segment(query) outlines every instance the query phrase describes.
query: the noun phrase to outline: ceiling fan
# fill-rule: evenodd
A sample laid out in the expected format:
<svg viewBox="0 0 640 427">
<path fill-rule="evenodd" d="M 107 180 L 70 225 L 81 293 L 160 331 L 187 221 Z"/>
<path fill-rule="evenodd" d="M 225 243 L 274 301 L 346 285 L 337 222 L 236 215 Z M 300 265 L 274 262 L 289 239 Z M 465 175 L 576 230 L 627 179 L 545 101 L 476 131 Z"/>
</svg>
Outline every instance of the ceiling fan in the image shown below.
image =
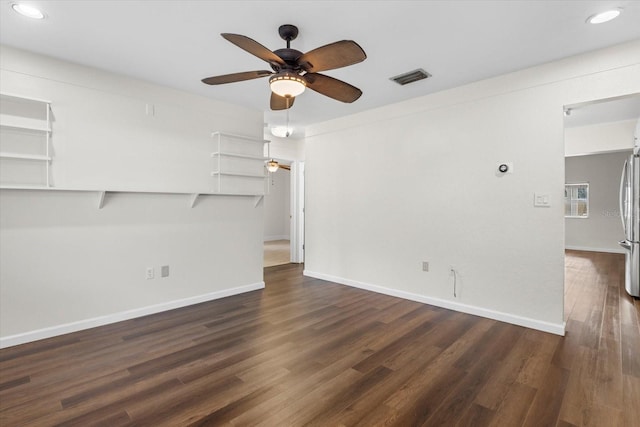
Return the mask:
<svg viewBox="0 0 640 427">
<path fill-rule="evenodd" d="M 270 76 L 269 81 L 272 92 L 270 102 L 271 110 L 282 110 L 290 108 L 293 104 L 296 96 L 302 93 L 307 87 L 319 93 L 342 102 L 351 103 L 358 99 L 362 94 L 361 90 L 345 82 L 318 72 L 344 67 L 358 63 L 366 59 L 366 55 L 362 48 L 355 42 L 351 40 L 343 40 L 317 48 L 306 53 L 290 48 L 290 42 L 298 36 L 298 28 L 293 25 L 283 25 L 278 28 L 280 37 L 286 41 L 286 48 L 279 49 L 272 51 L 252 39 L 242 35 L 226 33 L 221 33 L 222 37 L 244 50 L 269 63 L 273 71 L 263 70 L 236 73 L 205 78 L 201 82 L 211 85 L 216 85 L 248 80 Z"/>
</svg>

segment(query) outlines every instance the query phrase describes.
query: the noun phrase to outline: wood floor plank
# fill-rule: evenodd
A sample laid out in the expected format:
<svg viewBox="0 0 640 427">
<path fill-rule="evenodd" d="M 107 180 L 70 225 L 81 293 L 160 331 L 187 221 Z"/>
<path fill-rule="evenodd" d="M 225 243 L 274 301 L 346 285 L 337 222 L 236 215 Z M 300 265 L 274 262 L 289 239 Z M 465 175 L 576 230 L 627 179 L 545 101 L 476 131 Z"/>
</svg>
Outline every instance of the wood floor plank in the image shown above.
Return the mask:
<svg viewBox="0 0 640 427">
<path fill-rule="evenodd" d="M 495 373 L 484 384 L 475 402 L 489 409 L 496 410 L 500 405 L 513 391 L 520 383 L 516 384 L 528 361 L 532 358 L 538 348 L 538 344 L 521 336 L 514 345 L 512 349 L 503 361 L 497 365 Z"/>
<path fill-rule="evenodd" d="M 24 377 L 17 378 L 0 383 L 0 391 L 2 391 L 7 390 L 20 385 L 25 384 L 30 382 L 30 376 L 22 376 Z"/>
<path fill-rule="evenodd" d="M 602 337 L 599 345 L 596 363 L 596 370 L 595 374 L 596 380 L 594 400 L 596 404 L 602 405 L 621 410 L 623 409 L 623 377 L 620 344 L 619 342 L 609 338 Z"/>
<path fill-rule="evenodd" d="M 556 425 L 569 377 L 569 371 L 552 364 L 544 375 L 544 379 L 537 391 L 534 399 L 530 407 L 525 420 L 522 426 L 529 427 L 550 427 Z"/>
<path fill-rule="evenodd" d="M 302 276 L 302 265 L 282 265 L 265 269 L 265 289 L 37 342 L 0 350 L 0 425 L 19 426 L 81 425 L 86 426 L 218 426 L 223 425 L 312 426 L 471 426 L 636 426 L 640 411 L 640 302 L 624 292 L 624 258 L 617 254 L 566 251 L 566 337 L 562 337 Z"/>
<path fill-rule="evenodd" d="M 490 425 L 494 415 L 494 411 L 484 407 L 477 404 L 472 404 L 457 422 L 455 425 L 457 427 L 482 427 Z"/>
<path fill-rule="evenodd" d="M 622 403 L 623 407 L 623 415 L 622 413 L 623 420 L 622 425 L 626 426 L 630 426 L 634 424 L 637 424 L 640 419 L 640 404 L 637 403 L 640 395 L 640 379 L 632 376 L 624 375 L 623 378 L 623 399 Z"/>
<path fill-rule="evenodd" d="M 176 422 L 176 418 L 189 417 L 195 417 L 202 418 L 217 407 L 224 405 L 223 400 L 219 399 L 212 401 L 211 396 L 222 394 L 229 396 L 228 400 L 236 400 L 246 392 L 242 390 L 243 382 L 235 376 L 228 376 L 217 381 L 202 381 L 175 387 L 157 396 L 152 400 L 148 400 L 136 405 L 127 405 L 126 409 L 135 423 L 139 425 L 161 426 L 170 425 L 184 425 L 186 422 Z"/>
<path fill-rule="evenodd" d="M 536 389 L 519 383 L 514 383 L 509 394 L 505 396 L 505 398 L 497 407 L 489 425 L 494 427 L 511 426 L 518 426 L 522 425 L 531 406 L 533 400 L 536 394 Z"/>
<path fill-rule="evenodd" d="M 555 353 L 559 344 L 563 338 L 558 336 L 542 333 L 538 331 L 526 331 L 524 339 L 534 342 L 536 346 L 531 354 L 523 361 L 523 365 L 517 379 L 518 383 L 530 386 L 539 390 L 547 380 L 545 376 L 548 371 Z"/>
<path fill-rule="evenodd" d="M 594 405 L 594 399 L 596 387 L 596 378 L 597 350 L 585 347 L 579 347 L 579 354 L 574 365 L 571 370 L 565 393 L 559 418 L 565 421 L 578 425 L 583 425 L 584 421 L 584 413 L 590 413 Z"/>
</svg>

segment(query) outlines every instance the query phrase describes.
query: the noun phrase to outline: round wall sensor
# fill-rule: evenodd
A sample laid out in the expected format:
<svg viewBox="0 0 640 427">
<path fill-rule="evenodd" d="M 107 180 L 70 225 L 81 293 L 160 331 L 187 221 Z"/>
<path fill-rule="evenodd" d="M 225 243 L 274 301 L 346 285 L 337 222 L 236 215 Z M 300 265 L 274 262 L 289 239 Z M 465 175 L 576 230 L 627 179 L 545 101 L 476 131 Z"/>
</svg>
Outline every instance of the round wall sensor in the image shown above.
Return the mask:
<svg viewBox="0 0 640 427">
<path fill-rule="evenodd" d="M 506 164 L 500 164 L 498 168 L 499 172 L 504 173 L 505 173 L 509 170 L 509 166 Z"/>
</svg>

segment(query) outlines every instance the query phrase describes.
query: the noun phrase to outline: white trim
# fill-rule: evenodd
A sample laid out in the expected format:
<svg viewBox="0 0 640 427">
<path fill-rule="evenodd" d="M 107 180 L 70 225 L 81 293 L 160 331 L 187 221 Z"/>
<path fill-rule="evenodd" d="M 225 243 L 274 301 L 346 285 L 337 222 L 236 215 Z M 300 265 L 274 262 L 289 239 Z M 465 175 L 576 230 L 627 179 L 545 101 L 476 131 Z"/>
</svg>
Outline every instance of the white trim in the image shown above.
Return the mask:
<svg viewBox="0 0 640 427">
<path fill-rule="evenodd" d="M 127 320 L 191 305 L 227 297 L 260 289 L 264 289 L 266 283 L 262 282 L 256 283 L 209 293 L 202 295 L 171 301 L 150 306 L 138 308 L 108 315 L 83 320 L 54 326 L 27 332 L 4 337 L 0 337 L 0 348 L 4 348 L 74 332 Z"/>
<path fill-rule="evenodd" d="M 593 252 L 602 252 L 607 253 L 624 254 L 625 252 L 626 251 L 622 248 L 603 248 L 587 247 L 579 246 L 567 245 L 566 244 L 565 249 L 570 250 L 582 251 Z"/>
<path fill-rule="evenodd" d="M 290 240 L 290 236 L 288 235 L 273 235 L 269 236 L 265 236 L 264 238 L 264 242 L 282 240 Z"/>
<path fill-rule="evenodd" d="M 329 281 L 370 291 L 444 308 L 456 311 L 479 316 L 512 324 L 564 336 L 565 330 L 566 322 L 558 323 L 552 323 L 529 318 L 484 308 L 417 294 L 370 284 L 306 270 L 302 272 L 306 276 Z"/>
<path fill-rule="evenodd" d="M 291 243 L 290 252 L 290 261 L 293 263 L 304 263 L 304 234 L 305 230 L 304 205 L 305 198 L 304 193 L 305 189 L 304 182 L 304 169 L 305 165 L 304 161 L 293 161 L 291 167 L 291 199 L 291 208 L 292 218 L 290 226 Z"/>
<path fill-rule="evenodd" d="M 607 150 L 579 153 L 565 154 L 565 158 L 572 157 L 578 157 L 594 155 L 605 154 L 609 154 L 623 152 L 627 152 L 630 154 L 632 153 L 633 149 L 632 147 L 628 148 L 624 148 Z"/>
</svg>

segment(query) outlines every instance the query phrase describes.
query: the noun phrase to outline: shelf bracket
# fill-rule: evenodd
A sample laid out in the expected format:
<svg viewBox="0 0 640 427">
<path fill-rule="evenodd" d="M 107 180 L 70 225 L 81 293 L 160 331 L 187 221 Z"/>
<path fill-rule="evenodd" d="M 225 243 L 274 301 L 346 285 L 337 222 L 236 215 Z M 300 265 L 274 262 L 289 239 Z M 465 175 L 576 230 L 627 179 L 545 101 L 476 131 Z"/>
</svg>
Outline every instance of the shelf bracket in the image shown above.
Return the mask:
<svg viewBox="0 0 640 427">
<path fill-rule="evenodd" d="M 259 196 L 255 196 L 254 201 L 254 208 L 256 208 L 263 199 L 265 197 L 261 195 Z"/>
<path fill-rule="evenodd" d="M 98 209 L 102 209 L 104 206 L 105 201 L 106 191 L 99 191 L 98 194 Z"/>
<path fill-rule="evenodd" d="M 200 195 L 199 193 L 192 193 L 194 194 L 190 194 L 189 205 L 190 203 L 190 208 L 194 208 L 195 205 L 197 200 Z"/>
</svg>

